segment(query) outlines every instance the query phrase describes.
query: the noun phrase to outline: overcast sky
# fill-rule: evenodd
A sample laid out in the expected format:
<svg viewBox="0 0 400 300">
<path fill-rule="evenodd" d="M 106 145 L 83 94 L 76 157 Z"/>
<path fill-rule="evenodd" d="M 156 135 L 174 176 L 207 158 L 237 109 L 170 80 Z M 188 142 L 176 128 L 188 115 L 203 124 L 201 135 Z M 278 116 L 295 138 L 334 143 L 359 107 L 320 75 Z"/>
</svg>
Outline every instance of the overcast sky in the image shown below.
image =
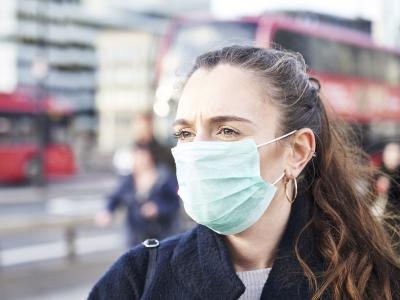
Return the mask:
<svg viewBox="0 0 400 300">
<path fill-rule="evenodd" d="M 297 9 L 324 12 L 332 14 L 336 14 L 347 17 L 362 17 L 374 20 L 379 16 L 380 10 L 380 0 L 272 0 L 211 0 L 212 10 L 214 14 L 220 17 L 233 17 L 243 15 L 251 15 L 259 13 L 269 9 Z"/>
</svg>

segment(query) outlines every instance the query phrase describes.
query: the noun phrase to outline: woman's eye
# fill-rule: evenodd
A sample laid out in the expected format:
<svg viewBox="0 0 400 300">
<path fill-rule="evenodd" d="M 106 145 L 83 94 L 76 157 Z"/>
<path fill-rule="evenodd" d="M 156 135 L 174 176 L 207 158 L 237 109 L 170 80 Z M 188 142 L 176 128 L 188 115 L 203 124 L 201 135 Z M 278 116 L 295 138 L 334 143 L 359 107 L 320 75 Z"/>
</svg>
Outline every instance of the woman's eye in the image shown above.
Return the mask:
<svg viewBox="0 0 400 300">
<path fill-rule="evenodd" d="M 221 127 L 217 133 L 217 135 L 221 134 L 227 137 L 230 137 L 239 135 L 239 132 L 234 130 L 230 128 L 223 127 L 222 129 Z"/>
<path fill-rule="evenodd" d="M 187 139 L 191 137 L 192 137 L 193 133 L 189 131 L 183 130 L 179 130 L 181 131 L 176 132 L 173 134 L 174 138 L 175 138 L 182 141 L 183 140 Z"/>
</svg>

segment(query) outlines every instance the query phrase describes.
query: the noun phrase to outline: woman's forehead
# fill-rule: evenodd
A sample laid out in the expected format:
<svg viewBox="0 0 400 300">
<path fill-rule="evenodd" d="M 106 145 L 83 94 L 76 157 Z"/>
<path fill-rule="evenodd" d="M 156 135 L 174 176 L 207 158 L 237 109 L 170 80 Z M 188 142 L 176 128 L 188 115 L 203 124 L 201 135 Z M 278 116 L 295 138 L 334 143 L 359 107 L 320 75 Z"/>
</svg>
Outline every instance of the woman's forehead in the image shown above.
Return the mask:
<svg viewBox="0 0 400 300">
<path fill-rule="evenodd" d="M 268 101 L 266 101 L 267 96 L 259 78 L 249 71 L 241 68 L 224 64 L 216 67 L 210 70 L 200 69 L 194 72 L 187 82 L 182 92 L 177 113 L 177 119 L 194 119 L 200 115 L 206 118 L 221 115 L 233 115 L 245 118 L 250 119 L 254 122 L 268 118 L 273 118 L 277 113 L 277 109 Z"/>
</svg>

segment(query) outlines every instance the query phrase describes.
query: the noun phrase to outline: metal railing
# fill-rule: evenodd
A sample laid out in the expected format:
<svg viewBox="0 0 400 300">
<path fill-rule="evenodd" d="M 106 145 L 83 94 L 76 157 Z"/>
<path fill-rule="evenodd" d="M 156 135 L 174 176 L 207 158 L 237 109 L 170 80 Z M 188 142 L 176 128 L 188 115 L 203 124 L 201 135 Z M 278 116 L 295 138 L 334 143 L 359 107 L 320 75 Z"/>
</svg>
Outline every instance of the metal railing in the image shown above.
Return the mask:
<svg viewBox="0 0 400 300">
<path fill-rule="evenodd" d="M 94 225 L 94 216 L 92 215 L 65 216 L 55 215 L 47 215 L 45 216 L 39 216 L 31 217 L 23 216 L 16 218 L 2 218 L 0 221 L 0 236 L 14 236 L 20 234 L 33 234 L 39 231 L 51 231 L 58 230 L 63 232 L 63 238 L 66 247 L 67 259 L 71 260 L 75 259 L 77 255 L 76 246 L 77 232 L 79 228 Z M 1 265 L 1 252 L 2 250 L 0 246 L 0 267 Z"/>
</svg>

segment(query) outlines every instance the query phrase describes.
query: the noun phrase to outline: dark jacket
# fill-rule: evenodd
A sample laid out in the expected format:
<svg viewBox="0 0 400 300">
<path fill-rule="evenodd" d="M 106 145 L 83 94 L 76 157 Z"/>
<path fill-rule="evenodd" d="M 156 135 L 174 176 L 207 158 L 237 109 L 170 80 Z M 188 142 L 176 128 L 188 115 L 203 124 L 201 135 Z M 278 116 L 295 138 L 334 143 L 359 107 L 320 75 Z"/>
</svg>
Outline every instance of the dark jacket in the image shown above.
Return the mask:
<svg viewBox="0 0 400 300">
<path fill-rule="evenodd" d="M 139 198 L 134 184 L 133 175 L 124 176 L 120 179 L 120 183 L 116 190 L 108 197 L 107 208 L 110 212 L 114 212 L 117 207 L 124 206 L 127 208 L 127 226 L 134 232 L 140 232 L 147 231 L 153 235 L 157 233 L 162 236 L 164 233 L 159 230 L 167 232 L 176 219 L 179 208 L 179 198 L 177 194 L 178 187 L 176 177 L 166 167 L 158 167 L 159 174 L 155 183 L 146 196 L 142 199 Z M 158 206 L 158 217 L 155 219 L 147 219 L 141 215 L 140 208 L 146 201 L 152 201 Z"/>
<path fill-rule="evenodd" d="M 237 299 L 244 292 L 245 287 L 235 272 L 227 249 L 221 236 L 200 225 L 188 232 L 162 241 L 159 248 L 158 261 L 156 272 L 149 288 L 144 294 L 142 299 L 219 299 L 230 300 Z M 278 249 L 277 255 L 270 273 L 263 290 L 261 299 L 291 300 L 302 299 L 310 299 L 311 293 L 309 289 L 309 284 L 293 252 L 295 239 L 309 216 L 308 201 L 303 197 L 298 197 L 293 205 L 288 224 Z M 89 296 L 89 300 L 106 299 L 139 299 L 143 293 L 148 259 L 148 249 L 141 245 L 124 254 L 100 280 L 95 286 Z M 300 244 L 300 251 L 315 273 L 320 274 L 323 268 L 322 261 L 313 249 L 312 235 L 308 235 Z M 326 294 L 324 299 L 330 299 Z"/>
<path fill-rule="evenodd" d="M 389 176 L 390 183 L 388 193 L 388 203 L 390 203 L 391 207 L 391 208 L 395 210 L 394 213 L 399 214 L 400 214 L 400 167 L 399 165 L 396 169 L 392 170 L 386 169 L 388 168 L 383 167 L 382 171 Z"/>
</svg>

